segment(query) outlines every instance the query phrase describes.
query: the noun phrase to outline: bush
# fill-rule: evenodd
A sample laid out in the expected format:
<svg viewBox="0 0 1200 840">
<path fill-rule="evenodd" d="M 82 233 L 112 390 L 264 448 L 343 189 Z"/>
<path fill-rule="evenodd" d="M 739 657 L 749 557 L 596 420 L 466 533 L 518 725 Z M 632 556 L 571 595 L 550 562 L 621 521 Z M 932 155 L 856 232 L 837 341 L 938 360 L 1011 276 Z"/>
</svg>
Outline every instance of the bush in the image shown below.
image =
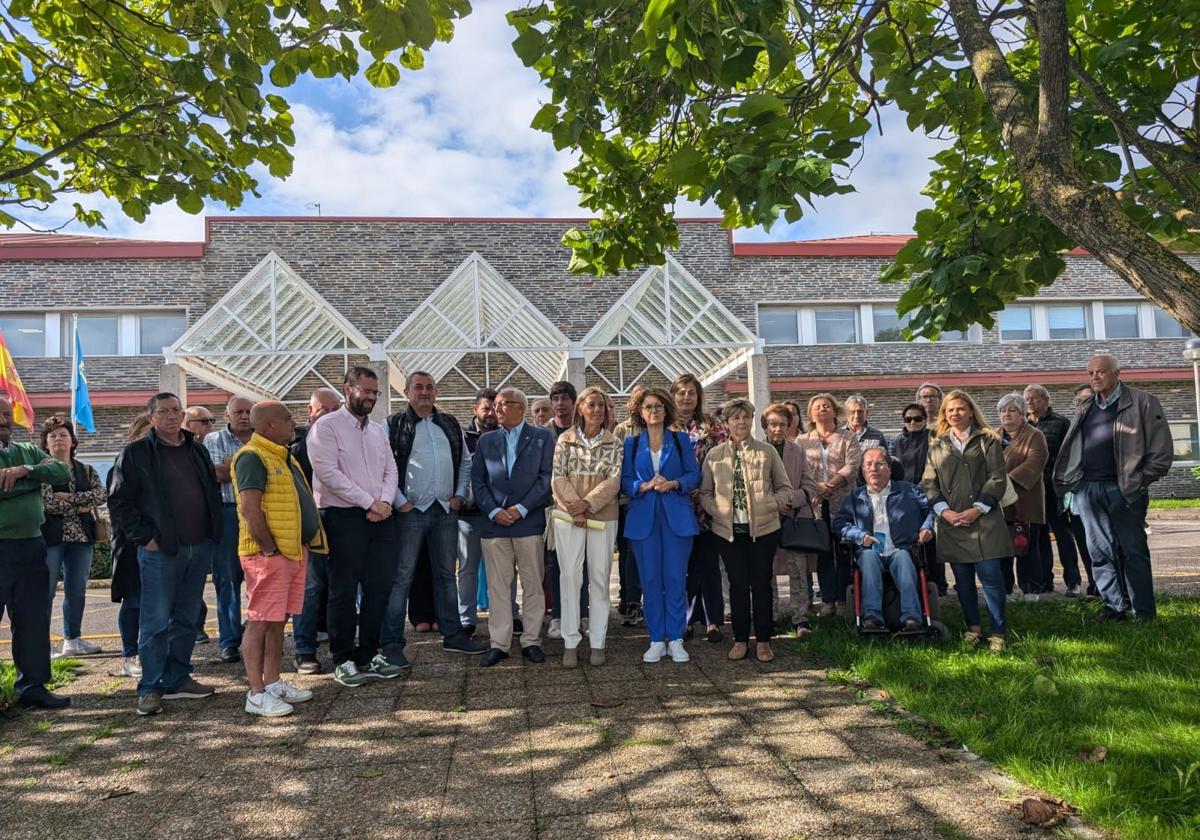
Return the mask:
<svg viewBox="0 0 1200 840">
<path fill-rule="evenodd" d="M 110 579 L 112 575 L 112 567 L 111 546 L 107 543 L 96 543 L 94 546 L 93 556 L 90 574 L 90 579 Z"/>
</svg>

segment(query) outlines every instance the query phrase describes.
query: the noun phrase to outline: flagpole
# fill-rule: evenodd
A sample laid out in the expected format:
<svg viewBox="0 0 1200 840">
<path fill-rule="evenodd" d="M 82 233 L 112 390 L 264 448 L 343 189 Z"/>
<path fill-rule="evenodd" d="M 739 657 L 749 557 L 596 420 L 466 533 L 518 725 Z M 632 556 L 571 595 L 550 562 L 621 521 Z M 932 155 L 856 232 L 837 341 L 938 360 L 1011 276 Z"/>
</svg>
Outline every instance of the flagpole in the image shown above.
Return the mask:
<svg viewBox="0 0 1200 840">
<path fill-rule="evenodd" d="M 78 322 L 78 317 L 76 313 L 72 318 L 71 351 L 72 364 L 70 381 L 69 385 L 70 391 L 70 419 L 73 427 L 76 427 L 76 398 L 79 360 L 77 354 L 79 345 L 77 336 Z M 76 428 L 77 435 L 80 429 Z"/>
</svg>

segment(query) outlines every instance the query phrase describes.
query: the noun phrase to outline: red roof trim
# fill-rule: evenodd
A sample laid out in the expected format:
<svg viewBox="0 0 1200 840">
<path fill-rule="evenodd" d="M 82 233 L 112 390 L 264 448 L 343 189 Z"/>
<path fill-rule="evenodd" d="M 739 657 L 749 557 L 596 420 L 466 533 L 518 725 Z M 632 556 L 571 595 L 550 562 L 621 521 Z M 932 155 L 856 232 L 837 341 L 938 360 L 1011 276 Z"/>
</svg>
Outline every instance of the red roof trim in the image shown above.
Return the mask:
<svg viewBox="0 0 1200 840">
<path fill-rule="evenodd" d="M 911 237 L 900 235 L 883 235 L 879 236 L 849 237 L 789 242 L 750 242 L 733 244 L 733 256 L 738 257 L 895 257 Z M 1068 256 L 1090 256 L 1089 252 L 1080 247 L 1068 252 Z"/>
<path fill-rule="evenodd" d="M 914 389 L 923 383 L 933 381 L 943 388 L 1002 385 L 1023 386 L 1031 383 L 1048 384 L 1083 384 L 1086 379 L 1085 371 L 1002 371 L 990 372 L 909 374 L 886 376 L 840 377 L 771 378 L 772 390 L 800 391 L 849 390 L 908 388 Z M 1191 380 L 1192 374 L 1191 368 L 1147 368 L 1143 369 L 1122 369 L 1121 378 L 1126 381 L 1178 381 Z M 728 392 L 746 392 L 748 387 L 746 381 L 730 382 L 723 389 Z"/>
<path fill-rule="evenodd" d="M 116 241 L 112 244 L 90 245 L 45 243 L 37 245 L 4 246 L 0 239 L 0 261 L 43 260 L 83 260 L 142 259 L 199 259 L 204 256 L 205 244 L 196 242 L 184 242 Z"/>
<path fill-rule="evenodd" d="M 313 216 L 309 215 L 295 216 L 249 215 L 205 216 L 206 229 L 214 222 L 304 222 L 317 223 L 334 222 L 347 223 L 362 222 L 377 223 L 381 222 L 426 223 L 476 223 L 491 222 L 528 224 L 551 223 L 584 223 L 592 221 L 594 217 L 464 217 L 440 216 L 424 217 L 388 216 Z M 712 224 L 720 224 L 723 220 L 719 217 L 686 217 L 676 219 L 677 223 L 693 224 L 697 223 Z"/>
<path fill-rule="evenodd" d="M 106 390 L 104 391 L 91 391 L 89 395 L 92 405 L 106 407 L 144 406 L 158 390 L 128 390 L 122 391 Z M 70 391 L 65 391 L 28 393 L 34 409 L 70 408 Z M 231 393 L 220 389 L 192 389 L 187 392 L 188 404 L 218 405 L 227 402 Z"/>
</svg>

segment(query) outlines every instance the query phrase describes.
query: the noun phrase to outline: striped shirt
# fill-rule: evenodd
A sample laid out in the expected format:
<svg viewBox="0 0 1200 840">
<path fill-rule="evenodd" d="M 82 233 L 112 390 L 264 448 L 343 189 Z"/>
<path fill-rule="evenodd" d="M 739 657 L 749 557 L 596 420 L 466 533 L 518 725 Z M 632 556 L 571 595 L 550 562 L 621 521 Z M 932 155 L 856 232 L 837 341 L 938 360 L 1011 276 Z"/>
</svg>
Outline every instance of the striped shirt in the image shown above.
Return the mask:
<svg viewBox="0 0 1200 840">
<path fill-rule="evenodd" d="M 221 431 L 205 436 L 203 444 L 208 451 L 214 465 L 230 462 L 233 456 L 243 445 L 242 441 L 232 432 L 227 424 Z M 232 481 L 221 481 L 220 486 L 222 501 L 226 504 L 236 504 L 236 497 Z"/>
</svg>

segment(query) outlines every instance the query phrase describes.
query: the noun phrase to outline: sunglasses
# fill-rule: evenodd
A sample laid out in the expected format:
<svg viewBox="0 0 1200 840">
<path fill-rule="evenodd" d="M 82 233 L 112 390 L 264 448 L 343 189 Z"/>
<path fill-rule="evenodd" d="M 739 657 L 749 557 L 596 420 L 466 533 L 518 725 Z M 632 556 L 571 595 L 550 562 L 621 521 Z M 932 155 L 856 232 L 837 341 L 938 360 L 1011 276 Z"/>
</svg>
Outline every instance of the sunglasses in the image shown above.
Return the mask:
<svg viewBox="0 0 1200 840">
<path fill-rule="evenodd" d="M 923 422 L 927 419 L 925 417 L 917 416 L 907 416 L 903 418 L 904 423 L 914 423 Z"/>
</svg>

